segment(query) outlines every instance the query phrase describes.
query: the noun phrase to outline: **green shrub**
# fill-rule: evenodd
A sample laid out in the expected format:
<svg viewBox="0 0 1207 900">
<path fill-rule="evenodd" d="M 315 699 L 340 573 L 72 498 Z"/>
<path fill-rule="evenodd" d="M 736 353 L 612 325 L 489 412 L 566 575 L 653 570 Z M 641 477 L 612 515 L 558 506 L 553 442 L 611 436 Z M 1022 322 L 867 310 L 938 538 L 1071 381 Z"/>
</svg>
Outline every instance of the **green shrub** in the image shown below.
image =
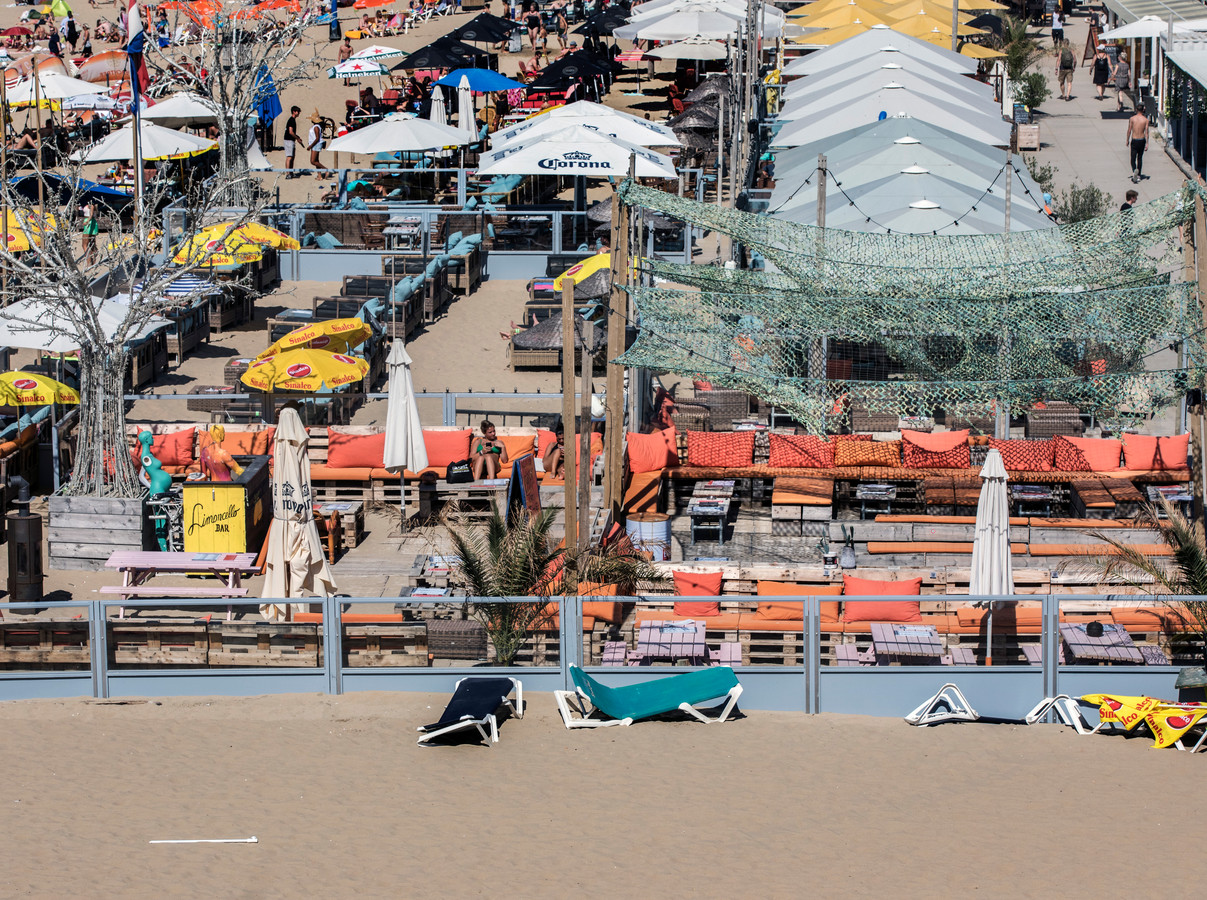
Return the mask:
<svg viewBox="0 0 1207 900">
<path fill-rule="evenodd" d="M 1012 83 L 1012 96 L 1016 103 L 1020 103 L 1033 110 L 1039 108 L 1051 95 L 1046 77 L 1039 72 L 1028 72 L 1019 79 Z"/>
</svg>

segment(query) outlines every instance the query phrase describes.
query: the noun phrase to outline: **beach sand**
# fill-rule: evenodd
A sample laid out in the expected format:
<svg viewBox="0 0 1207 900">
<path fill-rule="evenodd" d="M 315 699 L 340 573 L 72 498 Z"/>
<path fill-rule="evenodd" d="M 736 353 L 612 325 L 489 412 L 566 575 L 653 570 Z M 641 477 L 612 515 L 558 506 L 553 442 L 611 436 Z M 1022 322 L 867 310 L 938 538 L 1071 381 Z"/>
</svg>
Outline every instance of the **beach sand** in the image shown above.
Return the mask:
<svg viewBox="0 0 1207 900">
<path fill-rule="evenodd" d="M 842 896 L 932 897 L 937 896 L 1097 897 L 1123 888 L 1137 896 L 1166 894 L 1137 863 L 1169 856 L 1200 830 L 1197 810 L 1179 788 L 1200 775 L 1202 760 L 1184 753 L 1150 750 L 1150 740 L 1078 736 L 1064 727 L 979 725 L 913 729 L 897 719 L 759 712 L 717 726 L 677 720 L 592 731 L 565 731 L 550 694 L 531 694 L 526 718 L 503 723 L 499 745 L 417 747 L 415 725 L 438 719 L 445 695 L 372 693 L 355 695 L 102 701 L 31 701 L 0 704 L 8 776 L 0 800 L 0 826 L 5 836 L 5 896 L 237 897 L 588 896 L 795 897 L 840 889 Z M 245 838 L 255 835 L 256 845 L 149 845 L 155 839 Z"/>
</svg>

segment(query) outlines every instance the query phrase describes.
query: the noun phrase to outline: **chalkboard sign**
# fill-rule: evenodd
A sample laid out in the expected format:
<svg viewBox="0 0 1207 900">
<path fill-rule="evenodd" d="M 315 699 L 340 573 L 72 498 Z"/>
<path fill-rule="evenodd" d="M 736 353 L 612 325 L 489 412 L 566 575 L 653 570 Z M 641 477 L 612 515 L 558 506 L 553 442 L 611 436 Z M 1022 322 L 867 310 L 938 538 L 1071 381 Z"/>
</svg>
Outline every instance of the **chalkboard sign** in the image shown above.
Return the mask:
<svg viewBox="0 0 1207 900">
<path fill-rule="evenodd" d="M 1050 23 L 1052 14 L 1057 11 L 1058 5 L 1057 0 L 1045 0 L 1044 10 L 1045 16 Z"/>
<path fill-rule="evenodd" d="M 535 464 L 535 454 L 527 453 L 514 460 L 507 495 L 507 513 L 508 525 L 512 524 L 514 510 L 522 508 L 526 510 L 531 518 L 540 514 L 541 510 L 538 479 Z"/>
<path fill-rule="evenodd" d="M 1024 104 L 1014 104 L 1013 109 L 1013 120 L 1015 124 L 1030 124 L 1031 118 L 1029 109 Z"/>
</svg>

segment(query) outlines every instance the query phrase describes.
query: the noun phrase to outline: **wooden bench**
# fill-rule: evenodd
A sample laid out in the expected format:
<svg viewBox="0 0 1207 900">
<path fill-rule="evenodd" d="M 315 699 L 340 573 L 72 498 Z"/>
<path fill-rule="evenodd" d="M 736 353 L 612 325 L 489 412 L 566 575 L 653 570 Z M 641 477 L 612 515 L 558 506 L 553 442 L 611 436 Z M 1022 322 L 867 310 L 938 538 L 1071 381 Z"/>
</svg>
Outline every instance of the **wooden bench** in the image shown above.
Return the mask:
<svg viewBox="0 0 1207 900">
<path fill-rule="evenodd" d="M 148 584 L 137 586 L 122 586 L 106 585 L 99 588 L 99 593 L 119 595 L 124 598 L 133 597 L 149 597 L 154 598 L 165 597 L 197 598 L 208 597 L 228 598 L 245 597 L 249 593 L 247 588 L 210 587 L 194 586 L 161 586 Z"/>
<path fill-rule="evenodd" d="M 1112 517 L 1116 508 L 1115 500 L 1101 480 L 1079 480 L 1070 481 L 1071 496 L 1071 507 L 1074 514 L 1084 518 L 1105 518 Z"/>
</svg>

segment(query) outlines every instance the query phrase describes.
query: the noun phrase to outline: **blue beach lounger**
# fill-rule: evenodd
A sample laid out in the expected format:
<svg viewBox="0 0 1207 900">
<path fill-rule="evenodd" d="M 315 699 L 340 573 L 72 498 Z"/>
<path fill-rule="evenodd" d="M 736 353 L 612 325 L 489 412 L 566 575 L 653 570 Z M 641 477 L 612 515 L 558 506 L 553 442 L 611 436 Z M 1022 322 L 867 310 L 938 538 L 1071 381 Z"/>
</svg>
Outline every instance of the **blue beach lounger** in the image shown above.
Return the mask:
<svg viewBox="0 0 1207 900">
<path fill-rule="evenodd" d="M 567 728 L 631 725 L 634 720 L 681 710 L 706 723 L 726 721 L 743 690 L 732 668 L 720 666 L 655 679 L 621 687 L 608 687 L 593 679 L 576 666 L 571 666 L 570 671 L 576 691 L 554 691 L 560 713 Z M 717 719 L 708 719 L 694 705 L 710 701 L 719 701 L 726 698 L 728 702 Z M 603 714 L 607 719 L 590 719 L 594 711 Z"/>
<path fill-rule="evenodd" d="M 504 677 L 474 677 L 470 676 L 456 682 L 454 692 L 439 721 L 428 725 L 420 726 L 417 730 L 425 734 L 416 743 L 424 744 L 434 738 L 464 728 L 476 728 L 484 741 L 495 743 L 499 741 L 496 714 L 501 705 L 513 711 L 518 718 L 523 718 L 523 703 L 522 684 L 519 679 Z M 514 705 L 508 696 L 514 691 L 515 697 Z M 489 736 L 486 730 L 487 724 L 490 729 Z"/>
</svg>

